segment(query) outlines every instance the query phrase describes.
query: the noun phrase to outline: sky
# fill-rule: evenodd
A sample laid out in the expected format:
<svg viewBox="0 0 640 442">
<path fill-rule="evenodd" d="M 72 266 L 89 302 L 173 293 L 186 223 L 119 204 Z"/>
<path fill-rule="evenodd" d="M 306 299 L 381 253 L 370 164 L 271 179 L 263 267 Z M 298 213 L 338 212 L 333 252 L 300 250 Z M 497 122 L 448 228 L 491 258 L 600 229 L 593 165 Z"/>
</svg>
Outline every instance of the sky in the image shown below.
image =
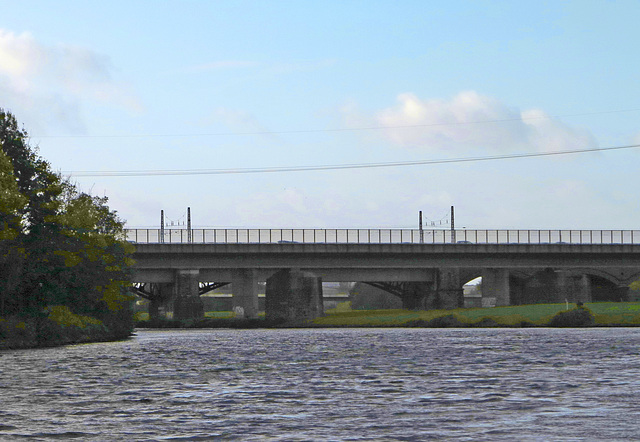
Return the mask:
<svg viewBox="0 0 640 442">
<path fill-rule="evenodd" d="M 419 210 L 428 224 L 447 225 L 451 205 L 455 207 L 455 227 L 471 229 L 637 229 L 640 216 L 638 167 L 640 163 L 640 75 L 640 1 L 318 1 L 70 1 L 0 1 L 0 106 L 14 114 L 43 158 L 85 192 L 106 197 L 129 228 L 158 228 L 162 209 L 168 222 L 183 223 L 190 206 L 193 228 L 417 228 Z"/>
</svg>

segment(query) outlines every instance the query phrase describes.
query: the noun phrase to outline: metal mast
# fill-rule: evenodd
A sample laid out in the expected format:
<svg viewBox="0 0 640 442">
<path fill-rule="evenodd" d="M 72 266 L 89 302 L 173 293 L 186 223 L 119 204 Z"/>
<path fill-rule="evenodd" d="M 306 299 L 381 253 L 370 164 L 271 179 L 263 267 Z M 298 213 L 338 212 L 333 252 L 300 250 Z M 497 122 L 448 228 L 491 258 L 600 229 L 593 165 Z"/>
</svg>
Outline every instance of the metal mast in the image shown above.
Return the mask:
<svg viewBox="0 0 640 442">
<path fill-rule="evenodd" d="M 456 243 L 455 223 L 454 218 L 454 206 L 451 206 L 451 237 L 452 243 Z"/>
<path fill-rule="evenodd" d="M 164 243 L 164 236 L 165 238 L 164 231 L 164 227 L 165 223 L 164 218 L 164 210 L 161 210 L 160 230 L 160 243 Z"/>
</svg>

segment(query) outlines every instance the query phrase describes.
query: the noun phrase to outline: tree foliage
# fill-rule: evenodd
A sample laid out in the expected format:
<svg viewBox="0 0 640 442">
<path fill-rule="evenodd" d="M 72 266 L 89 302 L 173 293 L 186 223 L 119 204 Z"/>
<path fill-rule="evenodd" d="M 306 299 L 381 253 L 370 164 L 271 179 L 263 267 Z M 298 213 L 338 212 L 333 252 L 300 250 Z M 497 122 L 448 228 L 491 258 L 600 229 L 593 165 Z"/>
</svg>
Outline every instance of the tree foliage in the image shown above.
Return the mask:
<svg viewBox="0 0 640 442">
<path fill-rule="evenodd" d="M 132 246 L 125 241 L 123 221 L 107 205 L 107 198 L 92 196 L 79 190 L 70 182 L 51 170 L 51 166 L 29 145 L 27 132 L 19 128 L 14 116 L 0 108 L 0 315 L 45 315 L 49 306 L 66 306 L 74 313 L 105 319 L 127 304 L 130 298 L 126 290 L 129 280 Z"/>
</svg>

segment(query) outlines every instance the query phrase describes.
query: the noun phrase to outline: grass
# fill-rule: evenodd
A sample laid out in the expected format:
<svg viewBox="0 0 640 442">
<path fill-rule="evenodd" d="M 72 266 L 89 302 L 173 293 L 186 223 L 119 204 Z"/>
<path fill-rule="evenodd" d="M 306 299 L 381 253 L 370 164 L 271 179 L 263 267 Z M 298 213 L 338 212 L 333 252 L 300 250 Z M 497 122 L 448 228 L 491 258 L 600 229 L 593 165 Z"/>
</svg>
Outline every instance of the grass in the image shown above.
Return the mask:
<svg viewBox="0 0 640 442">
<path fill-rule="evenodd" d="M 355 326 L 398 326 L 409 325 L 413 321 L 422 321 L 426 322 L 436 318 L 452 315 L 460 322 L 466 324 L 473 324 L 482 320 L 494 322 L 498 325 L 507 326 L 521 326 L 523 322 L 538 326 L 545 326 L 553 316 L 562 311 L 566 311 L 567 306 L 564 302 L 560 304 L 540 304 L 502 307 L 444 310 L 415 311 L 405 310 L 375 310 L 327 311 L 327 315 L 313 321 L 313 325 L 342 327 Z M 640 326 L 640 302 L 628 302 L 626 303 L 586 303 L 585 306 L 593 312 L 596 325 L 609 325 Z M 575 308 L 576 304 L 569 304 L 569 308 Z"/>
<path fill-rule="evenodd" d="M 546 326 L 551 319 L 558 313 L 567 310 L 567 303 L 549 304 L 539 304 L 501 307 L 418 311 L 397 309 L 393 310 L 351 310 L 348 303 L 341 303 L 337 308 L 325 311 L 327 315 L 316 319 L 309 325 L 323 327 L 396 327 L 420 325 L 436 318 L 452 316 L 462 324 L 472 325 L 481 321 L 486 325 L 494 325 L 512 327 L 520 327 L 526 324 L 537 326 Z M 601 303 L 587 303 L 584 305 L 594 313 L 595 324 L 601 326 L 640 326 L 640 302 L 605 302 Z M 205 313 L 205 318 L 220 319 L 232 319 L 236 317 L 233 311 L 211 311 Z M 148 314 L 141 312 L 136 314 L 136 319 L 140 321 L 148 321 Z M 569 303 L 569 309 L 575 308 L 576 304 Z M 259 316 L 264 319 L 264 311 Z"/>
</svg>

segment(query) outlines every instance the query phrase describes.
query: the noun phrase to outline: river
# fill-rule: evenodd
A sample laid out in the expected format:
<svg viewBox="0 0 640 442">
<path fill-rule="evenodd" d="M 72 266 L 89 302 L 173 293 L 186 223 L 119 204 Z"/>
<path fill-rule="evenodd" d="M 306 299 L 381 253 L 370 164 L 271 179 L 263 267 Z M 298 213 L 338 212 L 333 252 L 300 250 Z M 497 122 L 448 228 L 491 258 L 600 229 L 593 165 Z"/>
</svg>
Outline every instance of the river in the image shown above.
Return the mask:
<svg viewBox="0 0 640 442">
<path fill-rule="evenodd" d="M 136 336 L 124 342 L 86 344 L 47 349 L 0 351 L 0 440 L 164 441 L 236 440 L 245 441 L 413 441 L 417 440 L 530 441 L 563 440 L 623 441 L 640 439 L 640 329 L 611 328 L 607 329 L 313 329 L 253 330 L 138 330 Z"/>
</svg>

